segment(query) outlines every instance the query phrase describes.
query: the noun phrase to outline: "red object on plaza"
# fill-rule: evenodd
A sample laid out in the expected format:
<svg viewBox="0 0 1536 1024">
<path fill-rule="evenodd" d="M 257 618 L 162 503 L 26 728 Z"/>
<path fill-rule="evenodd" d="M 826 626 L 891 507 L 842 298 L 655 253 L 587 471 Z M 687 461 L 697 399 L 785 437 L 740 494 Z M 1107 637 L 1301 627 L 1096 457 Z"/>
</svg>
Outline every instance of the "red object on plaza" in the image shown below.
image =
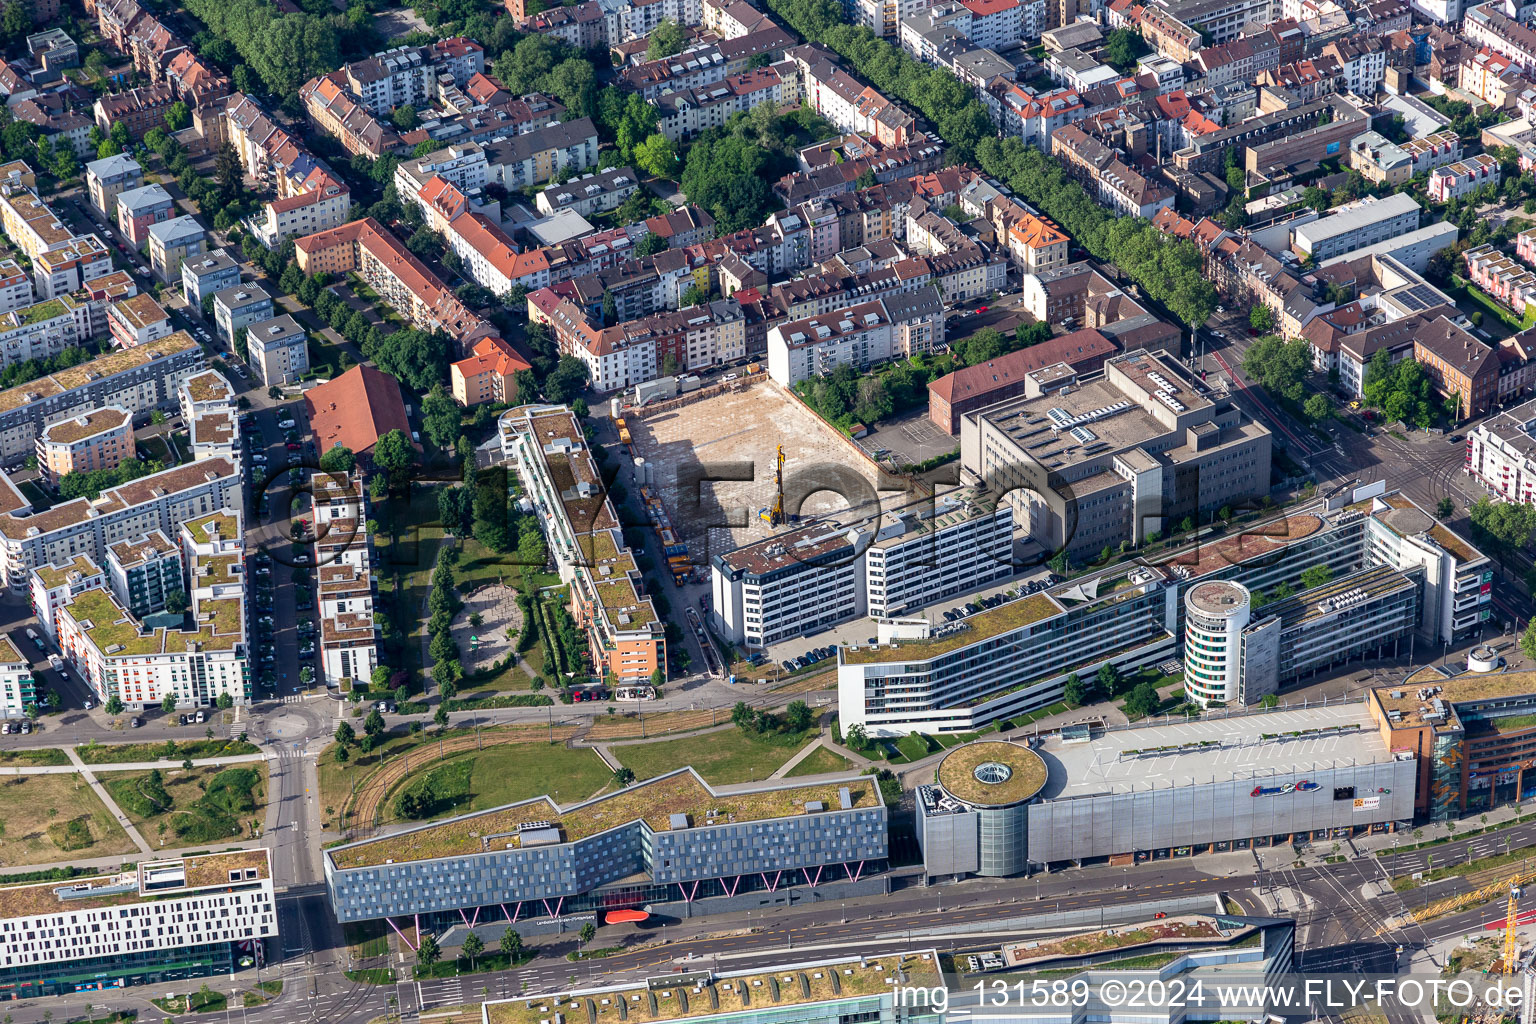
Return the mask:
<svg viewBox="0 0 1536 1024">
<path fill-rule="evenodd" d="M 636 923 L 649 919 L 649 915 L 646 911 L 631 909 L 623 909 L 605 913 L 605 924 Z"/>
</svg>

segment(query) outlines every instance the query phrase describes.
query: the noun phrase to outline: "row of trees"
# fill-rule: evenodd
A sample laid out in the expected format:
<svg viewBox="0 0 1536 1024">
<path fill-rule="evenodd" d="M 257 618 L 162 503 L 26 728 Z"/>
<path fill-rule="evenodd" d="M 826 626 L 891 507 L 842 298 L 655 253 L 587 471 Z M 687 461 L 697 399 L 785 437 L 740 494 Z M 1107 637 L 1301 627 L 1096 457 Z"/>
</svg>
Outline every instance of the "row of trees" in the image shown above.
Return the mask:
<svg viewBox="0 0 1536 1024">
<path fill-rule="evenodd" d="M 296 95 L 299 87 L 309 78 L 332 71 L 343 62 L 337 33 L 339 19 L 328 16 L 319 17 L 308 12 L 284 13 L 267 0 L 187 0 L 183 7 L 206 26 L 211 34 L 228 40 L 248 68 L 256 75 L 269 91 L 287 99 Z"/>
<path fill-rule="evenodd" d="M 1205 322 L 1216 307 L 1215 289 L 1201 274 L 1200 254 L 1191 242 L 1164 237 L 1143 218 L 1120 218 L 1098 204 L 1080 185 L 1070 179 L 1060 163 L 1014 138 L 998 141 L 992 120 L 969 88 L 944 69 L 925 66 L 867 29 L 847 25 L 842 7 L 833 0 L 768 0 L 768 7 L 808 40 L 824 44 L 843 57 L 878 89 L 913 106 L 931 121 L 957 161 L 974 161 L 1062 226 L 1078 244 L 1099 259 L 1113 262 L 1139 284 L 1144 291 L 1191 327 Z"/>
<path fill-rule="evenodd" d="M 70 472 L 60 478 L 58 487 L 61 499 L 66 500 L 82 497 L 93 499 L 99 496 L 100 492 L 146 475 L 162 471 L 165 467 L 160 461 L 131 458 L 123 461 L 113 468 Z"/>
</svg>

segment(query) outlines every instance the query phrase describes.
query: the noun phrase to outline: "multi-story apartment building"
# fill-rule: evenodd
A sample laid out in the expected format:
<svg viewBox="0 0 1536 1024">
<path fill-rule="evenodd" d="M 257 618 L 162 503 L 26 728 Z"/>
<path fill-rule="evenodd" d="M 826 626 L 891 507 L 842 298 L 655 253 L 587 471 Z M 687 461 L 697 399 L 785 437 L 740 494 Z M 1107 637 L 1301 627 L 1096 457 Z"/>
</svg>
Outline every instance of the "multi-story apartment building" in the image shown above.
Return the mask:
<svg viewBox="0 0 1536 1024">
<path fill-rule="evenodd" d="M 1412 159 L 1412 175 L 1426 173 L 1438 167 L 1458 161 L 1462 158 L 1462 145 L 1460 137 L 1454 131 L 1446 130 L 1423 137 L 1406 141 L 1401 147 Z"/>
<path fill-rule="evenodd" d="M 14 259 L 0 259 L 0 313 L 8 312 L 33 305 L 35 300 L 31 282 L 22 268 Z"/>
<path fill-rule="evenodd" d="M 975 591 L 1013 575 L 1013 510 L 983 490 L 967 488 L 941 494 L 920 503 L 880 509 L 856 509 L 713 557 L 711 567 L 712 592 L 711 615 L 715 628 L 734 642 L 756 650 L 867 614 L 879 620 L 913 612 L 944 598 Z"/>
<path fill-rule="evenodd" d="M 372 114 L 383 117 L 402 105 L 424 106 L 437 97 L 439 76 L 446 75 L 462 88 L 472 76 L 485 70 L 483 46 L 465 37 L 451 37 L 423 46 L 404 46 L 382 51 L 364 60 L 345 65 L 339 72 L 349 92 Z"/>
<path fill-rule="evenodd" d="M 667 662 L 664 625 L 644 587 L 633 556 L 623 544 L 613 510 L 605 495 L 579 422 L 564 406 L 519 406 L 503 414 L 498 424 L 504 459 L 514 467 L 528 494 L 551 512 L 545 525 L 550 549 L 563 577 L 571 586 L 572 617 L 585 630 L 595 670 L 632 682 L 648 681 L 658 669 L 665 678 Z"/>
<path fill-rule="evenodd" d="M 379 663 L 377 632 L 375 628 L 370 546 L 363 540 L 364 503 L 360 476 L 332 477 L 316 481 L 316 523 L 325 523 L 325 535 L 316 543 L 319 568 L 320 661 L 327 685 L 339 685 L 342 679 L 367 680 Z"/>
<path fill-rule="evenodd" d="M 94 120 L 104 135 L 117 123 L 125 124 L 132 139 L 140 141 L 149 130 L 163 125 L 165 114 L 177 99 L 169 85 L 155 84 L 103 96 L 96 100 L 93 108 Z"/>
<path fill-rule="evenodd" d="M 187 423 L 204 413 L 233 411 L 238 407 L 234 389 L 227 378 L 216 370 L 208 369 L 189 376 L 182 381 L 177 389 L 178 408 Z"/>
<path fill-rule="evenodd" d="M 497 295 L 505 295 L 517 284 L 533 291 L 550 283 L 548 255 L 541 248 L 521 253 L 513 241 L 491 217 L 472 209 L 464 193 L 441 178 L 433 177 L 424 185 L 417 197 L 426 214 L 428 226 L 441 233 L 463 262 L 464 268 L 471 278 Z"/>
<path fill-rule="evenodd" d="M 135 247 L 142 247 L 147 244 L 149 229 L 152 225 L 168 221 L 176 216 L 174 200 L 160 184 L 151 183 L 119 193 L 116 200 L 118 228 L 122 234 L 130 240 Z"/>
<path fill-rule="evenodd" d="M 0 906 L 7 908 L 0 922 L 0 981 L 21 998 L 73 994 L 81 984 L 109 986 L 172 985 L 191 979 L 226 974 L 265 958 L 264 941 L 278 934 L 270 852 L 264 848 L 158 860 L 146 859 L 125 871 L 0 888 Z"/>
<path fill-rule="evenodd" d="M 7 718 L 19 718 L 25 715 L 27 706 L 36 702 L 35 683 L 29 660 L 21 654 L 7 635 L 0 638 L 0 716 Z"/>
<path fill-rule="evenodd" d="M 340 226 L 346 222 L 351 208 L 350 190 L 338 180 L 330 179 L 319 185 L 275 200 L 265 205 L 259 217 L 251 220 L 252 231 L 262 243 L 270 248 L 276 248 L 288 237 L 299 237 Z"/>
<path fill-rule="evenodd" d="M 1463 252 L 1469 280 L 1485 292 L 1523 316 L 1527 305 L 1536 299 L 1536 275 L 1529 266 L 1518 262 L 1489 243 Z M 1531 245 L 1527 242 L 1526 247 L 1528 252 Z"/>
<path fill-rule="evenodd" d="M 0 575 L 11 590 L 20 592 L 28 586 L 28 573 L 38 565 L 61 564 L 82 551 L 99 565 L 104 559 L 106 546 L 157 529 L 170 537 L 185 520 L 238 505 L 241 500 L 241 473 L 238 463 L 215 459 L 178 466 L 104 491 L 94 500 L 79 498 L 53 506 L 45 512 L 27 515 L 31 507 L 13 486 L 0 487 L 0 548 L 3 552 Z"/>
<path fill-rule="evenodd" d="M 1536 70 L 1536 31 L 1503 12 L 1499 3 L 1488 2 L 1466 9 L 1461 27 L 1461 36 L 1475 46 L 1487 48 L 1507 58 L 1523 71 Z"/>
<path fill-rule="evenodd" d="M 45 424 L 81 411 L 109 405 L 120 405 L 146 418 L 153 409 L 174 409 L 176 390 L 183 378 L 204 368 L 202 348 L 185 332 L 176 332 L 168 337 L 134 349 L 112 351 L 79 365 L 0 392 L 0 459 L 9 466 L 34 453 L 37 436 Z"/>
<path fill-rule="evenodd" d="M 88 288 L 92 283 L 113 274 L 110 252 L 98 235 L 75 236 L 34 256 L 34 278 L 38 294 L 41 298 L 56 298 Z"/>
<path fill-rule="evenodd" d="M 207 237 L 201 224 L 193 216 L 183 215 L 151 226 L 148 231 L 150 266 L 163 282 L 181 281 L 181 265 L 188 259 L 203 253 L 207 247 Z"/>
<path fill-rule="evenodd" d="M 181 270 L 182 291 L 187 304 L 196 310 L 201 310 L 204 299 L 228 288 L 238 285 L 240 278 L 240 267 L 222 250 L 215 250 L 200 254 L 194 258 L 183 262 Z"/>
<path fill-rule="evenodd" d="M 437 932 L 483 920 L 488 929 L 512 927 L 527 911 L 525 928 L 554 931 L 566 916 L 637 907 L 683 893 L 693 915 L 735 909 L 740 895 L 751 894 L 754 906 L 786 884 L 818 882 L 830 892 L 859 892 L 857 878 L 871 891 L 883 891 L 886 879 L 866 877 L 883 869 L 887 853 L 887 813 L 873 779 L 853 775 L 812 785 L 781 781 L 715 789 L 689 767 L 592 800 L 562 807 L 546 796 L 324 851 L 326 878 L 334 913 L 341 922 L 398 918 Z M 474 886 L 444 884 L 441 880 L 471 871 L 486 873 Z M 500 841 L 451 839 L 471 832 Z"/>
<path fill-rule="evenodd" d="M 481 338 L 494 335 L 495 328 L 457 299 L 449 288 L 388 231 L 369 217 L 338 228 L 305 237 L 296 243 L 296 263 L 306 273 L 343 273 L 356 269 L 368 284 L 414 325 L 426 330 L 441 330 L 453 338 L 463 352 L 468 350 Z"/>
<path fill-rule="evenodd" d="M 1108 359 L 1097 376 L 1077 378 L 1072 387 L 981 409 L 961 418 L 961 461 L 965 471 L 1008 495 L 1018 518 L 1043 548 L 1080 558 L 1125 544 L 1140 545 L 1149 536 L 1218 508 L 1256 498 L 1267 492 L 1271 450 L 1271 433 L 1232 405 L 1212 403 L 1166 357 L 1139 350 Z"/>
<path fill-rule="evenodd" d="M 56 355 L 65 348 L 81 344 L 93 335 L 89 306 L 69 295 L 63 295 L 0 315 L 0 366 Z"/>
<path fill-rule="evenodd" d="M 1292 249 L 1298 256 L 1309 257 L 1319 264 L 1336 256 L 1395 237 L 1419 227 L 1420 206 L 1411 195 L 1400 193 L 1381 198 L 1368 196 L 1330 211 L 1326 216 L 1297 228 L 1292 233 Z"/>
<path fill-rule="evenodd" d="M 1014 263 L 1023 273 L 1034 274 L 1067 265 L 1070 238 L 1054 224 L 1049 221 L 1033 215 L 1026 215 L 1008 227 L 1007 246 Z"/>
<path fill-rule="evenodd" d="M 470 355 L 449 365 L 451 394 L 460 405 L 471 406 L 489 402 L 513 402 L 517 396 L 515 377 L 518 372 L 532 368 L 529 363 L 501 338 L 493 336 L 477 340 Z"/>
<path fill-rule="evenodd" d="M 663 94 L 654 102 L 660 112 L 659 131 L 674 142 L 690 138 L 712 127 L 720 127 L 735 113 L 749 111 L 764 103 L 770 103 L 777 106 L 784 100 L 786 84 L 792 89 L 796 84 L 793 79 L 787 84 L 777 69 L 766 67 L 745 72 L 689 89 Z"/>
<path fill-rule="evenodd" d="M 1018 0 L 959 0 L 973 14 L 969 38 L 974 47 L 996 50 L 1002 50 L 1016 43 L 1023 37 L 1025 5 Z"/>
<path fill-rule="evenodd" d="M 55 621 L 57 610 L 79 593 L 89 589 L 107 587 L 109 582 L 105 571 L 84 554 L 77 554 L 60 563 L 35 567 L 29 575 L 30 603 L 42 630 L 50 642 L 57 646 L 57 633 Z"/>
<path fill-rule="evenodd" d="M 590 118 L 577 118 L 487 144 L 485 149 L 490 179 L 511 191 L 548 182 L 567 169 L 581 171 L 596 167 L 598 149 L 597 132 Z"/>
<path fill-rule="evenodd" d="M 136 160 L 124 154 L 117 155 L 93 161 L 86 165 L 86 181 L 92 205 L 109 222 L 116 222 L 116 196 L 122 192 L 140 186 L 143 181 L 142 168 Z"/>
<path fill-rule="evenodd" d="M 1424 369 L 1438 394 L 1444 399 L 1457 398 L 1460 417 L 1466 418 L 1481 415 L 1489 411 L 1497 392 L 1500 373 L 1500 361 L 1494 349 L 1474 337 L 1448 318 L 1440 316 L 1414 333 L 1413 357 Z"/>
<path fill-rule="evenodd" d="M 1435 168 L 1430 174 L 1427 186 L 1429 197 L 1442 203 L 1461 198 L 1486 184 L 1499 185 L 1501 177 L 1498 161 L 1488 154 L 1482 153 L 1457 162 Z"/>
<path fill-rule="evenodd" d="M 108 406 L 50 423 L 38 436 L 36 448 L 38 469 L 43 479 L 56 488 L 61 478 L 71 473 L 110 469 L 135 456 L 132 414 L 122 406 Z"/>
<path fill-rule="evenodd" d="M 271 319 L 253 322 L 248 325 L 246 339 L 249 361 L 262 384 L 267 387 L 296 382 L 308 371 L 307 334 L 291 315 L 285 314 Z"/>
<path fill-rule="evenodd" d="M 169 695 L 181 706 L 213 705 L 224 694 L 240 705 L 250 700 L 244 632 L 244 565 L 237 516 L 219 507 L 181 520 L 177 532 L 188 567 L 187 577 L 193 630 L 146 627 L 127 609 L 127 599 L 108 590 L 86 590 L 58 609 L 56 620 L 60 648 L 103 702 L 116 695 L 125 705 L 149 707 L 161 704 Z M 139 533 L 128 540 L 129 547 L 118 552 L 119 557 L 136 566 L 134 549 L 147 534 Z M 171 557 L 169 552 L 157 549 L 150 558 Z M 129 588 L 135 582 L 132 573 L 124 575 Z M 149 604 L 152 596 L 144 589 L 143 600 Z M 187 468 L 209 466 L 205 460 Z M 148 574 L 139 581 L 149 587 Z"/>
<path fill-rule="evenodd" d="M 115 345 L 125 348 L 138 346 L 170 335 L 172 331 L 168 312 L 148 293 L 141 293 L 109 305 L 107 309 L 108 325 Z"/>
<path fill-rule="evenodd" d="M 1536 402 L 1527 402 L 1502 412 L 1477 425 L 1468 435 L 1466 469 L 1470 476 L 1484 486 L 1494 498 L 1507 501 L 1522 502 L 1536 501 Z"/>
<path fill-rule="evenodd" d="M 232 346 L 238 332 L 253 323 L 271 319 L 273 315 L 272 297 L 259 284 L 251 283 L 231 286 L 214 294 L 213 309 L 217 335 Z"/>
<path fill-rule="evenodd" d="M 586 631 L 589 655 L 596 671 L 623 684 L 644 684 L 666 676 L 666 644 L 663 621 L 644 590 L 644 580 L 631 553 L 615 530 L 596 530 L 583 539 L 585 563 L 574 566 L 571 588 L 571 612 L 576 625 Z"/>
<path fill-rule="evenodd" d="M 397 166 L 394 180 L 398 196 L 415 198 L 424 184 L 434 176 L 442 179 L 467 195 L 483 188 L 490 180 L 490 173 L 484 147 L 474 141 L 456 144 L 418 159 L 402 160 Z"/>
<path fill-rule="evenodd" d="M 110 590 L 132 616 L 140 620 L 151 614 L 165 609 L 168 596 L 174 592 L 186 593 L 188 588 L 183 571 L 180 548 L 159 531 L 153 530 L 137 538 L 121 541 L 107 547 L 106 568 Z"/>
<path fill-rule="evenodd" d="M 640 177 L 632 168 L 620 167 L 593 174 L 587 174 L 547 188 L 535 197 L 535 205 L 540 212 L 549 215 L 565 210 L 571 210 L 584 217 L 607 212 L 618 207 L 640 187 Z M 452 182 L 462 190 L 468 191 L 462 184 Z"/>
<path fill-rule="evenodd" d="M 801 91 L 804 102 L 840 130 L 874 137 L 882 146 L 893 147 L 905 145 L 916 135 L 916 118 L 903 107 L 876 90 L 859 82 L 839 65 L 828 51 L 813 44 L 797 48 L 789 52 L 800 72 Z"/>
<path fill-rule="evenodd" d="M 1231 581 L 1256 594 L 1283 585 L 1296 590 L 1302 571 L 1326 565 L 1334 579 L 1301 595 L 1302 600 L 1254 610 L 1252 629 L 1273 630 L 1276 638 L 1300 620 L 1314 618 L 1317 629 L 1298 638 L 1280 654 L 1279 682 L 1347 660 L 1392 652 L 1414 633 L 1436 644 L 1473 633 L 1489 615 L 1491 567 L 1487 559 L 1410 501 L 1378 484 L 1344 488 L 1328 498 L 1252 527 L 1230 545 L 1202 543 L 1159 560 L 1125 562 L 939 627 L 897 624 L 881 627 L 879 644 L 839 650 L 839 720 L 861 724 L 871 736 L 964 731 L 1059 699 L 1068 674 L 1089 678 L 1106 662 L 1127 669 L 1176 656 L 1185 633 L 1186 593 L 1211 581 Z M 1414 587 L 1416 618 L 1401 615 L 1404 580 Z M 1329 614 L 1312 616 L 1316 603 L 1333 602 Z"/>
</svg>

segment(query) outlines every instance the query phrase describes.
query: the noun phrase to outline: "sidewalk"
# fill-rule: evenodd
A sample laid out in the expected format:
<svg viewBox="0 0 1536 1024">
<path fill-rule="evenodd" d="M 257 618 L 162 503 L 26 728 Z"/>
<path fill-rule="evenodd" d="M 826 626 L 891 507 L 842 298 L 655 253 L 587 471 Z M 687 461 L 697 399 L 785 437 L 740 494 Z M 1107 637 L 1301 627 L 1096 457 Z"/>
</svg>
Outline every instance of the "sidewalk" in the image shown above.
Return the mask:
<svg viewBox="0 0 1536 1024">
<path fill-rule="evenodd" d="M 73 747 L 67 747 L 65 752 L 81 776 L 87 783 L 142 853 L 149 855 L 153 854 L 153 849 L 112 798 L 106 789 L 96 777 L 93 771 L 78 757 Z"/>
<path fill-rule="evenodd" d="M 14 766 L 0 767 L 0 775 L 59 774 L 129 771 L 145 771 L 158 768 L 179 767 L 183 761 L 171 759 L 143 762 L 127 762 L 86 765 L 74 752 L 73 747 L 63 747 L 73 764 L 64 766 Z M 209 758 L 195 758 L 191 761 L 195 767 L 218 766 L 260 762 L 270 759 L 266 753 L 244 755 L 233 755 Z"/>
</svg>

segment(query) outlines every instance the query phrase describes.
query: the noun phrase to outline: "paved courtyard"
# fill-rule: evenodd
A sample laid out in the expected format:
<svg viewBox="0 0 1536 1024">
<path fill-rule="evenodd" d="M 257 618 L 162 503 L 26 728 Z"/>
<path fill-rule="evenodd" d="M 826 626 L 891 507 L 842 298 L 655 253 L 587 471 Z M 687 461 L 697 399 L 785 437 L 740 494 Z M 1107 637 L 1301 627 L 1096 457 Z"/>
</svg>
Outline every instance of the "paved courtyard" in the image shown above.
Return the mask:
<svg viewBox="0 0 1536 1024">
<path fill-rule="evenodd" d="M 460 660 L 466 674 L 484 670 L 515 651 L 516 641 L 522 629 L 523 616 L 515 600 L 517 592 L 512 588 L 493 583 L 482 587 L 465 597 L 463 607 L 454 619 L 451 630 L 460 652 Z M 480 626 L 472 626 L 469 619 L 472 614 L 481 615 Z M 479 641 L 475 644 L 470 643 L 472 636 Z"/>
</svg>

